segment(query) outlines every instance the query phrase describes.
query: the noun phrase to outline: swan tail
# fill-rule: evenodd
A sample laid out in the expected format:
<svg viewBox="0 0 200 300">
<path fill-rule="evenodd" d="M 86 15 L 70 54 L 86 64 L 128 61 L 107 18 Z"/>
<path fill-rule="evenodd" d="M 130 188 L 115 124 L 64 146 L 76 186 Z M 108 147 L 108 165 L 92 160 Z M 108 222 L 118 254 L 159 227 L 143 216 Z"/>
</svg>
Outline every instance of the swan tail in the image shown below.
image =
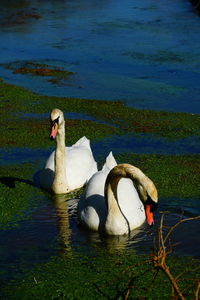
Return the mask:
<svg viewBox="0 0 200 300">
<path fill-rule="evenodd" d="M 83 146 L 87 148 L 91 151 L 90 144 L 90 140 L 88 139 L 84 136 L 78 140 L 73 146 L 79 147 Z"/>
<path fill-rule="evenodd" d="M 110 169 L 108 170 L 110 170 L 117 165 L 117 163 L 112 153 L 112 150 L 107 157 L 106 160 L 105 164 L 103 166 L 102 170 Z"/>
</svg>

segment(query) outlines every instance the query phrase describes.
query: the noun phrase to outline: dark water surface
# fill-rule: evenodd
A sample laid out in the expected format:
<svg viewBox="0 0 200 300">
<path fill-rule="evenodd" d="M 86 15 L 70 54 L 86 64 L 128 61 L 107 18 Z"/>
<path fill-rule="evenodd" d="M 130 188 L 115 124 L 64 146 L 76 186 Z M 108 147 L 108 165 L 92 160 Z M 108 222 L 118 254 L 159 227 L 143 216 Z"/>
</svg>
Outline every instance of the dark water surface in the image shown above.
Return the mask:
<svg viewBox="0 0 200 300">
<path fill-rule="evenodd" d="M 139 254 L 149 254 L 153 248 L 156 234 L 160 221 L 160 215 L 157 211 L 155 214 L 155 224 L 152 228 L 145 224 L 131 233 L 131 236 L 103 237 L 97 233 L 90 232 L 79 227 L 76 216 L 76 210 L 77 200 L 62 201 L 58 201 L 49 197 L 49 203 L 38 209 L 33 215 L 32 219 L 20 222 L 19 227 L 9 230 L 4 231 L 0 233 L 1 247 L 0 266 L 3 271 L 0 275 L 2 285 L 12 278 L 19 277 L 23 272 L 24 268 L 29 269 L 37 263 L 43 263 L 48 261 L 52 256 L 59 255 L 65 255 L 73 251 L 88 255 L 91 251 L 97 251 L 103 248 L 109 252 L 118 251 L 125 251 L 129 249 Z M 200 259 L 200 245 L 198 242 L 200 231 L 199 220 L 192 222 L 187 222 L 179 226 L 171 237 L 171 241 L 174 245 L 177 243 L 173 248 L 176 255 L 191 255 Z M 186 199 L 164 199 L 160 199 L 159 209 L 167 210 L 170 214 L 166 214 L 164 221 L 164 225 L 171 226 L 180 220 L 184 208 L 184 217 L 194 217 L 200 209 L 199 199 L 191 199 L 191 202 Z"/>
<path fill-rule="evenodd" d="M 173 111 L 200 113 L 199 97 L 200 89 L 200 19 L 194 12 L 188 0 L 165 1 L 147 0 L 114 0 L 44 1 L 28 0 L 26 1 L 0 1 L 0 76 L 9 82 L 26 87 L 41 94 L 112 100 L 123 100 L 127 105 L 139 108 Z M 90 233 L 78 227 L 76 219 L 76 200 L 62 203 L 53 201 L 52 197 L 45 194 L 46 204 L 36 210 L 31 220 L 22 221 L 17 228 L 0 233 L 1 246 L 0 265 L 6 270 L 3 279 L 14 277 L 22 266 L 46 261 L 52 256 L 70 249 L 86 252 L 95 246 L 122 249 L 132 248 L 139 253 L 149 253 L 159 223 L 160 215 L 156 212 L 156 224 L 152 229 L 144 225 L 129 237 L 105 238 L 96 233 Z M 92 146 L 96 157 L 105 157 L 110 150 L 115 154 L 131 152 L 133 148 L 135 153 L 182 154 L 199 154 L 199 140 L 194 137 L 174 141 L 145 134 L 109 137 L 99 142 L 93 142 Z M 58 84 L 49 83 L 48 79 L 30 75 L 16 75 L 4 65 L 20 65 L 28 61 L 39 63 L 45 63 L 51 66 L 63 68 L 75 73 Z M 176 247 L 176 253 L 200 257 L 200 246 L 199 242 L 200 230 L 199 221 L 180 225 L 173 239 L 182 243 Z M 159 209 L 173 212 L 164 219 L 170 226 L 181 218 L 183 210 L 185 217 L 198 216 L 200 209 L 199 199 L 160 199 Z M 0 163 L 7 165 L 26 162 L 35 163 L 36 169 L 40 168 L 48 156 L 50 150 L 16 148 L 1 152 Z M 91 118 L 86 115 L 79 115 L 83 119 Z M 47 118 L 46 114 L 38 117 Z M 18 117 L 35 117 L 22 115 Z M 73 118 L 73 114 L 67 117 Z"/>
<path fill-rule="evenodd" d="M 129 106 L 151 109 L 200 113 L 199 98 L 200 90 L 199 86 L 200 78 L 200 52 L 199 39 L 200 25 L 199 16 L 195 14 L 190 2 L 186 0 L 168 0 L 164 1 L 148 0 L 142 1 L 138 0 L 78 1 L 46 1 L 29 0 L 25 1 L 1 1 L 0 6 L 0 60 L 1 66 L 0 71 L 1 77 L 10 82 L 27 87 L 42 94 L 113 100 L 124 100 Z M 21 64 L 28 61 L 39 63 L 46 63 L 52 66 L 61 67 L 74 73 L 69 79 L 53 85 L 48 79 L 30 75 L 13 74 L 11 70 L 5 69 L 4 64 Z"/>
</svg>

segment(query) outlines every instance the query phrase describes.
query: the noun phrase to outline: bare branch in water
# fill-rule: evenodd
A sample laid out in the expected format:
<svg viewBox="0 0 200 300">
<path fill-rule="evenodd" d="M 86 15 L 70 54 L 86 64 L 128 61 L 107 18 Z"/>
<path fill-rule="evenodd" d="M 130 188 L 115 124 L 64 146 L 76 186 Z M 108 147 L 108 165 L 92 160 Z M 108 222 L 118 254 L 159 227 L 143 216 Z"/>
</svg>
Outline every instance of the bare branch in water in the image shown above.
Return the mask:
<svg viewBox="0 0 200 300">
<path fill-rule="evenodd" d="M 186 298 L 183 296 L 183 292 L 180 289 L 178 282 L 180 278 L 186 271 L 182 272 L 182 273 L 175 277 L 172 274 L 169 268 L 166 263 L 166 259 L 168 254 L 172 252 L 172 246 L 170 242 L 170 237 L 173 231 L 181 224 L 185 222 L 200 219 L 200 216 L 190 218 L 182 219 L 175 224 L 175 225 L 171 226 L 165 236 L 164 238 L 163 233 L 163 228 L 167 227 L 163 225 L 164 219 L 164 213 L 162 213 L 161 217 L 160 226 L 158 232 L 158 246 L 152 257 L 153 264 L 156 269 L 159 270 L 163 271 L 164 273 L 168 278 L 169 279 L 172 286 L 172 297 L 173 299 L 175 293 L 178 295 L 179 299 L 185 300 L 184 299 Z M 195 300 L 197 300 L 199 295 L 200 286 L 200 282 L 198 282 L 196 288 L 194 292 Z M 167 249 L 166 243 L 168 242 L 170 245 L 170 249 Z M 199 267 L 198 266 L 195 270 L 199 269 Z"/>
</svg>

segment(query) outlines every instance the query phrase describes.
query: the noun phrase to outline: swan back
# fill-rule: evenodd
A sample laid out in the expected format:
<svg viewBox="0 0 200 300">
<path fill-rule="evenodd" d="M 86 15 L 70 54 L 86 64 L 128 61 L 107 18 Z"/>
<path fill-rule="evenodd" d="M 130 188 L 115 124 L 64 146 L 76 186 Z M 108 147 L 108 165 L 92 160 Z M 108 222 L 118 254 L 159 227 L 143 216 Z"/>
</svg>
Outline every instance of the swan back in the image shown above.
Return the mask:
<svg viewBox="0 0 200 300">
<path fill-rule="evenodd" d="M 85 191 L 81 197 L 80 201 L 78 203 L 78 217 L 81 224 L 93 231 L 97 231 L 104 226 L 105 221 L 107 213 L 107 209 L 105 204 L 104 195 L 104 189 L 106 178 L 108 174 L 113 167 L 117 165 L 116 161 L 111 151 L 106 159 L 105 163 L 102 170 L 96 172 L 90 179 L 86 185 Z"/>
<path fill-rule="evenodd" d="M 66 175 L 68 184 L 72 187 L 72 189 L 81 187 L 82 186 L 88 182 L 88 181 L 92 176 L 94 174 L 98 171 L 97 168 L 97 164 L 94 160 L 92 152 L 90 146 L 90 141 L 85 137 L 84 137 L 76 143 L 70 147 L 66 147 L 65 150 L 65 156 L 67 157 L 66 164 Z"/>
</svg>

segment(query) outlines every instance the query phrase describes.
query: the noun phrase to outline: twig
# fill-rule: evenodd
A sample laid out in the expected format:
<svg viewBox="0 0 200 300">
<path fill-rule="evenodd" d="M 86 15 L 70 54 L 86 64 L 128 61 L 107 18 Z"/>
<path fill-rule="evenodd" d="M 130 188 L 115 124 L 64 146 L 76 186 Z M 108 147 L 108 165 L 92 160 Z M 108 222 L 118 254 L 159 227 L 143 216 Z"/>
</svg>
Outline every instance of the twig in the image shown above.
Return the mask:
<svg viewBox="0 0 200 300">
<path fill-rule="evenodd" d="M 197 286 L 195 292 L 195 300 L 198 300 L 199 298 L 200 284 L 200 280 L 197 284 Z"/>
<path fill-rule="evenodd" d="M 127 300 L 131 291 L 133 288 L 134 287 L 133 282 L 135 278 L 134 277 L 130 279 L 128 285 L 128 287 L 125 293 L 123 300 Z"/>
<path fill-rule="evenodd" d="M 168 232 L 165 237 L 164 242 L 165 243 L 174 229 L 182 223 L 189 221 L 194 220 L 200 219 L 200 216 L 196 216 L 198 217 L 193 217 L 185 219 L 182 219 L 175 224 L 174 226 L 170 227 L 169 231 Z"/>
<path fill-rule="evenodd" d="M 163 235 L 163 227 L 164 214 L 162 214 L 161 217 L 160 225 L 158 235 L 158 249 L 156 254 L 154 254 L 153 258 L 153 262 L 154 266 L 157 270 L 161 269 L 168 278 L 171 283 L 172 287 L 172 295 L 174 298 L 174 292 L 177 292 L 176 293 L 181 300 L 185 299 L 177 283 L 179 277 L 183 275 L 186 272 L 184 272 L 180 274 L 175 278 L 170 271 L 170 270 L 166 263 L 166 258 L 168 254 L 173 250 L 171 249 L 167 251 L 166 252 L 166 247 L 165 245 L 167 241 L 169 241 L 170 236 L 173 231 L 176 227 L 182 223 L 187 221 L 200 219 L 200 216 L 194 217 L 192 218 L 182 219 L 173 226 L 169 228 L 169 229 L 167 233 L 164 238 Z M 195 300 L 198 299 L 199 292 L 200 288 L 200 284 L 199 282 L 195 291 Z M 171 242 L 170 244 L 170 249 L 171 247 Z M 194 268 L 197 269 L 199 268 Z"/>
<path fill-rule="evenodd" d="M 200 269 L 200 266 L 197 267 L 192 270 L 187 270 L 182 272 L 175 278 L 177 282 L 177 279 L 178 281 L 180 277 L 184 275 L 183 274 L 187 273 L 188 272 L 194 272 Z"/>
</svg>

